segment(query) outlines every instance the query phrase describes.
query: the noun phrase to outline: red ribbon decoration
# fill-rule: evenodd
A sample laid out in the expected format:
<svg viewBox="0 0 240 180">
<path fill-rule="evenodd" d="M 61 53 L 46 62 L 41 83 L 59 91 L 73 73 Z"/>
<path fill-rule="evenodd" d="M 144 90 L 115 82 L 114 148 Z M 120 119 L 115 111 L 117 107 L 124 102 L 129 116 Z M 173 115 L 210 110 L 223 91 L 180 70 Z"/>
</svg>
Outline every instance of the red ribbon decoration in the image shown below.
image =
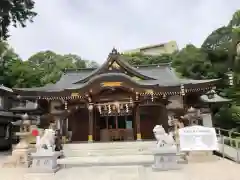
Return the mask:
<svg viewBox="0 0 240 180">
<path fill-rule="evenodd" d="M 38 137 L 39 133 L 38 129 L 33 129 L 31 133 L 32 135 L 36 137 L 37 135 Z"/>
</svg>

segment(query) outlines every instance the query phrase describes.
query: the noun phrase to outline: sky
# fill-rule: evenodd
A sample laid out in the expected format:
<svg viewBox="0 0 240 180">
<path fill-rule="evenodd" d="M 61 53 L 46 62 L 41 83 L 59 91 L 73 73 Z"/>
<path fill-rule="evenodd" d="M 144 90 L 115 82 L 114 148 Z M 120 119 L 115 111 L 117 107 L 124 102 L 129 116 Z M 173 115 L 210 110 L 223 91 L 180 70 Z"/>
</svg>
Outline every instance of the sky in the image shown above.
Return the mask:
<svg viewBox="0 0 240 180">
<path fill-rule="evenodd" d="M 35 10 L 38 14 L 33 23 L 29 23 L 26 28 L 10 28 L 11 37 L 9 40 L 10 44 L 23 59 L 27 59 L 36 52 L 47 50 L 51 50 L 60 54 L 76 54 L 87 60 L 92 60 L 103 63 L 114 46 L 118 51 L 122 51 L 136 48 L 144 46 L 163 43 L 171 40 L 175 40 L 181 49 L 187 44 L 191 43 L 199 47 L 207 36 L 214 30 L 224 25 L 227 25 L 233 14 L 240 6 L 240 0 L 35 0 Z"/>
</svg>

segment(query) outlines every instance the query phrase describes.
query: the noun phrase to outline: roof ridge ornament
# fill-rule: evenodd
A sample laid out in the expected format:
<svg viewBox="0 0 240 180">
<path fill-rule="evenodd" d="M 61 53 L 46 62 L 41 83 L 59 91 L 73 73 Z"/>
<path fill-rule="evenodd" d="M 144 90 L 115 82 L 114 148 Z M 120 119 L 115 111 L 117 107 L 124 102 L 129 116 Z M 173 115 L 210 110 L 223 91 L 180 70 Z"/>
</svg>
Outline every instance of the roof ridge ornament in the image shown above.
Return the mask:
<svg viewBox="0 0 240 180">
<path fill-rule="evenodd" d="M 118 55 L 119 53 L 115 47 L 114 46 L 110 54 L 111 55 Z"/>
</svg>

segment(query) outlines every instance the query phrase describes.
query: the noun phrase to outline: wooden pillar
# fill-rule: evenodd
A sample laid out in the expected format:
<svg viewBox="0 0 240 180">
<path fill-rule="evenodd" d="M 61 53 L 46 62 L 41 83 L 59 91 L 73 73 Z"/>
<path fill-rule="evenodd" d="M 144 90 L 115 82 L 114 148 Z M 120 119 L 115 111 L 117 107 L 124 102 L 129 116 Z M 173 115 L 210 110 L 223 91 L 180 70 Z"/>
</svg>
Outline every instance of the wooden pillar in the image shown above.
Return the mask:
<svg viewBox="0 0 240 180">
<path fill-rule="evenodd" d="M 115 115 L 115 129 L 118 129 L 118 117 L 119 116 Z"/>
<path fill-rule="evenodd" d="M 106 129 L 110 129 L 109 128 L 108 116 L 105 116 Z"/>
<path fill-rule="evenodd" d="M 142 140 L 141 136 L 140 121 L 140 117 L 139 104 L 136 104 L 135 110 L 135 114 L 136 126 L 136 131 L 137 141 L 141 141 Z"/>
<path fill-rule="evenodd" d="M 89 113 L 89 127 L 88 138 L 88 142 L 93 142 L 93 108 L 94 108 L 92 103 L 90 103 L 88 107 Z"/>
</svg>

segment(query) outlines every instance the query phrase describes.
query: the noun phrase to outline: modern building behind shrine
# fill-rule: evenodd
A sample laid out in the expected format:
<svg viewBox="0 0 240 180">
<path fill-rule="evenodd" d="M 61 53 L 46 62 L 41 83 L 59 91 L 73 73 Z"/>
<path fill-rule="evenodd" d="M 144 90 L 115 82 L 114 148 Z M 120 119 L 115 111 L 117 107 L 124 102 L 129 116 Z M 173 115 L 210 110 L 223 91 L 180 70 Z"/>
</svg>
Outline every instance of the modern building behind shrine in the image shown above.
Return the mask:
<svg viewBox="0 0 240 180">
<path fill-rule="evenodd" d="M 158 44 L 151 45 L 138 48 L 125 51 L 124 53 L 131 54 L 137 53 L 141 53 L 145 55 L 158 55 L 167 54 L 171 54 L 177 51 L 178 51 L 178 46 L 176 42 L 177 41 L 169 41 L 169 42 Z"/>
<path fill-rule="evenodd" d="M 51 118 L 52 117 L 63 134 L 71 132 L 71 141 L 101 141 L 124 140 L 130 140 L 153 139 L 152 129 L 157 124 L 162 124 L 166 131 L 168 130 L 168 115 L 172 113 L 179 117 L 185 114 L 190 107 L 197 107 L 201 106 L 202 102 L 200 97 L 210 90 L 214 89 L 218 79 L 201 80 L 179 79 L 172 69 L 170 64 L 165 64 L 142 66 L 131 66 L 126 61 L 114 48 L 103 65 L 98 68 L 89 68 L 74 70 L 67 70 L 56 84 L 50 84 L 43 87 L 22 89 L 14 89 L 20 95 L 38 99 L 38 103 L 45 104 L 45 110 Z M 203 100 L 208 103 L 208 94 Z M 215 101 L 219 101 L 218 96 L 214 95 Z"/>
</svg>

